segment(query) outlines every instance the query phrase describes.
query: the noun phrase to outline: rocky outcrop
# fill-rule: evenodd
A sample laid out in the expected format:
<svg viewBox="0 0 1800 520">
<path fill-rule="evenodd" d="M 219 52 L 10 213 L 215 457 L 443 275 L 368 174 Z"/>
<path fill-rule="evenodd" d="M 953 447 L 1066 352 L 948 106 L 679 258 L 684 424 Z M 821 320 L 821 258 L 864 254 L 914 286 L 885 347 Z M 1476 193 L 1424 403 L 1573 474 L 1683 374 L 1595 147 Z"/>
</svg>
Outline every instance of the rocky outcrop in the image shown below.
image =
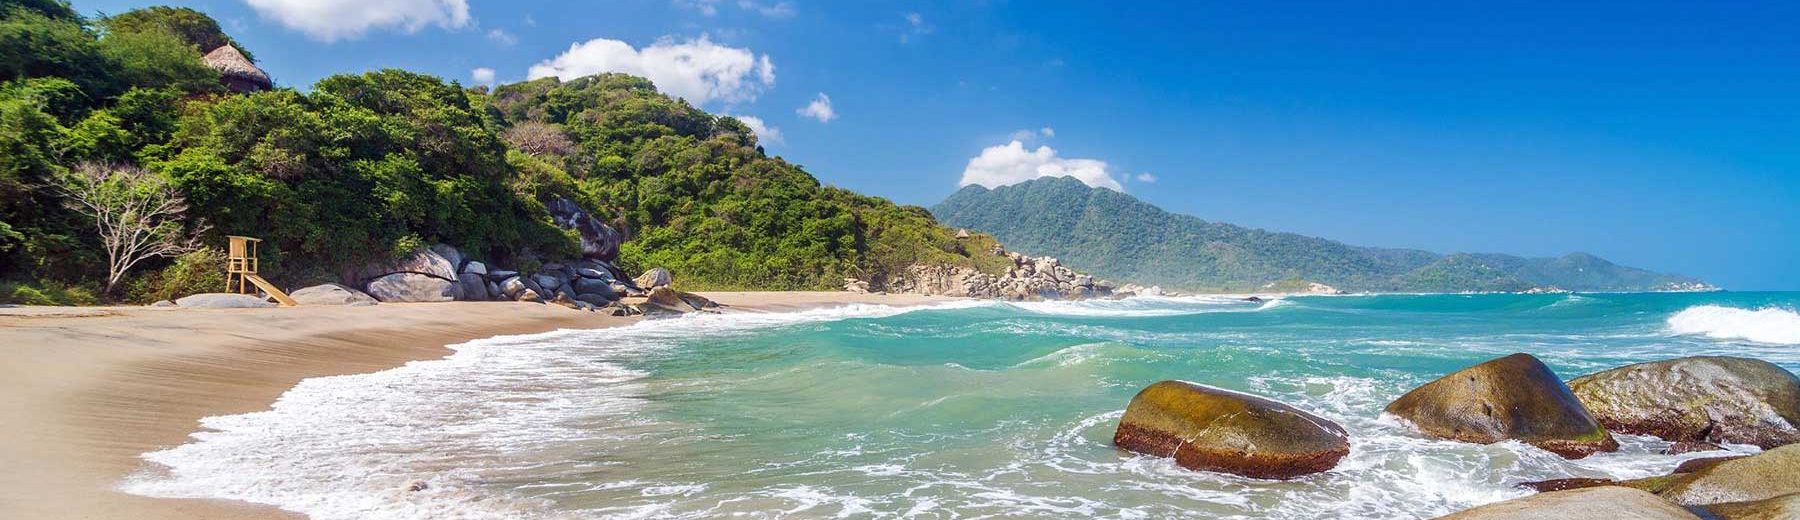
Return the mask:
<svg viewBox="0 0 1800 520">
<path fill-rule="evenodd" d="M 1696 507 L 1710 520 L 1791 520 L 1800 519 L 1800 494 L 1791 494 L 1757 501 L 1716 504 Z"/>
<path fill-rule="evenodd" d="M 376 299 L 361 291 L 335 283 L 330 283 L 298 289 L 288 295 L 300 305 L 373 305 L 377 303 Z"/>
<path fill-rule="evenodd" d="M 1577 378 L 1568 383 L 1573 392 L 1600 423 L 1613 432 L 1652 435 L 1676 442 L 1754 444 L 1766 449 L 1800 441 L 1800 378 L 1767 361 L 1737 357 L 1707 356 L 1691 357 L 1629 365 Z"/>
<path fill-rule="evenodd" d="M 1648 492 L 1623 487 L 1605 486 L 1537 494 L 1521 498 L 1490 504 L 1441 517 L 1440 520 L 1661 520 L 1696 520 L 1700 518 L 1686 509 L 1666 501 Z"/>
<path fill-rule="evenodd" d="M 546 205 L 556 226 L 577 231 L 580 236 L 582 257 L 595 259 L 606 262 L 616 261 L 624 237 L 616 230 L 591 215 L 571 200 L 564 198 L 557 198 Z"/>
<path fill-rule="evenodd" d="M 1050 257 L 1032 257 L 999 249 L 998 254 L 1012 261 L 1012 265 L 1002 276 L 984 273 L 972 267 L 937 264 L 918 264 L 909 267 L 904 275 L 888 281 L 882 289 L 886 292 L 980 298 L 995 298 L 1020 301 L 1093 298 L 1113 295 L 1112 287 L 1061 265 L 1059 261 Z M 854 279 L 847 279 L 845 289 L 854 292 L 871 290 L 867 283 Z"/>
<path fill-rule="evenodd" d="M 244 294 L 220 293 L 202 293 L 179 298 L 174 303 L 178 306 L 184 308 L 261 308 L 276 307 L 277 305 L 259 296 Z"/>
<path fill-rule="evenodd" d="M 1387 412 L 1406 420 L 1429 436 L 1485 444 L 1509 440 L 1518 440 L 1569 458 L 1581 458 L 1596 452 L 1617 450 L 1618 445 L 1609 432 L 1596 421 L 1555 374 L 1535 357 L 1520 353 L 1488 361 L 1459 371 L 1414 389 L 1386 407 Z"/>
<path fill-rule="evenodd" d="M 366 287 L 367 293 L 382 302 L 439 302 L 456 301 L 462 294 L 461 287 L 457 282 L 425 274 L 409 272 L 399 272 L 382 276 L 369 281 Z"/>
<path fill-rule="evenodd" d="M 1685 475 L 1659 494 L 1665 498 L 1684 505 L 1701 505 L 1764 500 L 1800 492 L 1800 443 L 1776 448 L 1753 456 L 1724 461 Z"/>
<path fill-rule="evenodd" d="M 1223 472 L 1258 478 L 1286 479 L 1329 470 L 1349 451 L 1346 432 L 1335 423 L 1273 400 L 1188 382 L 1164 381 L 1145 388 L 1132 399 L 1115 434 L 1114 443 L 1120 448 L 1147 454 L 1174 458 L 1178 465 L 1191 469 Z"/>
<path fill-rule="evenodd" d="M 658 267 L 647 271 L 634 280 L 637 287 L 647 291 L 660 287 L 672 286 L 673 280 L 672 274 L 665 268 Z"/>
</svg>

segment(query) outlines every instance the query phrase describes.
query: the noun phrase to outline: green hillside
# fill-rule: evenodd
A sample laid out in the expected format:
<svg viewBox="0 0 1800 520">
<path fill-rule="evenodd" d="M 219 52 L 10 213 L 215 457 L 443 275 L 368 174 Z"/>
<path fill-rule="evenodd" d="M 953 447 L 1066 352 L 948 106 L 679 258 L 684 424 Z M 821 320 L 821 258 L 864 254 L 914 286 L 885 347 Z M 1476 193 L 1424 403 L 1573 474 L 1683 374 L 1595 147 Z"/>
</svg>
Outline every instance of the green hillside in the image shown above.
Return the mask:
<svg viewBox="0 0 1800 520">
<path fill-rule="evenodd" d="M 1118 191 L 1090 187 L 1070 177 L 1048 177 L 991 190 L 971 184 L 931 209 L 944 224 L 992 234 L 1009 248 L 1031 254 L 1055 256 L 1072 267 L 1116 280 L 1194 290 L 1251 290 L 1273 282 L 1303 280 L 1355 291 L 1514 291 L 1540 287 L 1557 287 L 1570 290 L 1655 290 L 1698 281 L 1616 265 L 1592 255 L 1577 253 L 1558 258 L 1530 258 L 1493 254 L 1441 255 L 1425 251 L 1360 247 L 1315 237 L 1253 229 L 1170 213 Z"/>
<path fill-rule="evenodd" d="M 186 204 L 181 217 L 153 231 L 172 236 L 194 235 L 216 248 L 227 233 L 262 237 L 265 276 L 285 285 L 341 279 L 358 266 L 441 241 L 510 266 L 527 268 L 578 253 L 579 237 L 553 224 L 545 203 L 567 197 L 627 236 L 619 262 L 629 272 L 660 266 L 672 269 L 685 288 L 833 289 L 847 276 L 878 281 L 914 263 L 950 263 L 1000 271 L 988 237 L 960 241 L 926 211 L 824 185 L 798 166 L 765 153 L 747 127 L 734 118 L 707 113 L 659 92 L 643 78 L 609 74 L 564 82 L 548 79 L 485 90 L 399 69 L 331 76 L 303 91 L 284 88 L 239 95 L 222 87 L 219 74 L 201 58 L 210 46 L 239 45 L 203 13 L 183 8 L 146 8 L 103 19 L 86 19 L 58 0 L 0 0 L 0 303 L 82 303 L 150 300 L 186 292 L 218 290 L 214 251 L 190 252 L 187 261 L 155 256 L 135 265 L 115 287 L 107 283 L 108 263 L 92 218 L 70 202 L 65 191 L 94 169 L 148 173 L 129 187 L 121 183 L 109 196 L 170 185 Z"/>
</svg>

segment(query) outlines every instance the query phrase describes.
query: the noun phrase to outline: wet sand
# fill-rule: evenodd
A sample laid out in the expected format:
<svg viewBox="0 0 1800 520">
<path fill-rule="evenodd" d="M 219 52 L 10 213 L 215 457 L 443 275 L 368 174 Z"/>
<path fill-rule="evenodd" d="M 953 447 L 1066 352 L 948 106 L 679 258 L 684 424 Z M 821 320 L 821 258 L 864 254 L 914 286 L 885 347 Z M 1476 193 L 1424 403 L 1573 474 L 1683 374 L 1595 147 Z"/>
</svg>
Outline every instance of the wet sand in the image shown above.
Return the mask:
<svg viewBox="0 0 1800 520">
<path fill-rule="evenodd" d="M 444 346 L 492 336 L 629 325 L 638 318 L 614 317 L 549 305 L 522 303 L 436 303 L 432 304 L 389 304 L 367 307 L 305 307 L 266 309 L 170 309 L 131 307 L 61 308 L 37 307 L 0 308 L 0 345 L 8 359 L 0 369 L 0 463 L 8 468 L 0 477 L 0 518 L 179 519 L 303 518 L 271 507 L 233 501 L 157 499 L 116 492 L 120 480 L 145 467 L 140 454 L 183 444 L 203 417 L 265 410 L 286 390 L 308 377 L 374 372 L 451 353 Z M 722 292 L 702 294 L 728 306 L 727 312 L 782 312 L 857 303 L 915 305 L 946 301 L 950 298 L 903 295 L 868 295 L 833 292 Z"/>
</svg>

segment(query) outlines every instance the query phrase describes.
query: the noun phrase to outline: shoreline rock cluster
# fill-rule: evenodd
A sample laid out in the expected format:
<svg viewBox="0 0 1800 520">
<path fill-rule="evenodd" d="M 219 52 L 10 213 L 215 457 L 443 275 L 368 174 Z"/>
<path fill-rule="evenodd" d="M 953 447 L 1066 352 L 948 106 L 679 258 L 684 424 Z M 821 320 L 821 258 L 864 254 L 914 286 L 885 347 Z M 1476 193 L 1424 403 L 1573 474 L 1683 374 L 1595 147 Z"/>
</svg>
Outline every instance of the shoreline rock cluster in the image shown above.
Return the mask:
<svg viewBox="0 0 1800 520">
<path fill-rule="evenodd" d="M 1035 257 L 1007 251 L 997 245 L 989 253 L 1010 259 L 1012 266 L 999 276 L 982 272 L 974 267 L 939 264 L 917 264 L 907 267 L 905 274 L 889 280 L 884 284 L 846 277 L 842 290 L 855 293 L 885 293 L 994 299 L 1017 301 L 1074 300 L 1098 298 L 1119 298 L 1140 295 L 1176 296 L 1158 287 L 1144 287 L 1133 284 L 1120 286 L 1068 268 L 1052 256 Z"/>
<path fill-rule="evenodd" d="M 1456 520 L 1665 518 L 1670 519 L 1800 519 L 1800 378 L 1778 366 L 1755 359 L 1715 356 L 1690 357 L 1630 365 L 1579 377 L 1566 384 L 1536 357 L 1519 352 L 1465 368 L 1418 387 L 1389 404 L 1385 410 L 1428 437 L 1485 444 L 1515 439 L 1570 459 L 1619 449 L 1612 432 L 1653 435 L 1676 444 L 1699 443 L 1706 449 L 1720 449 L 1715 443 L 1754 444 L 1767 450 L 1757 454 L 1694 459 L 1681 464 L 1669 475 L 1624 481 L 1578 478 L 1520 483 L 1540 494 L 1478 507 L 1443 517 Z M 1182 381 L 1164 381 L 1149 386 L 1133 397 L 1115 432 L 1114 443 L 1120 449 L 1173 459 L 1179 467 L 1257 478 L 1288 479 L 1331 470 L 1349 451 L 1348 434 L 1337 424 L 1287 404 L 1257 396 Z"/>
</svg>

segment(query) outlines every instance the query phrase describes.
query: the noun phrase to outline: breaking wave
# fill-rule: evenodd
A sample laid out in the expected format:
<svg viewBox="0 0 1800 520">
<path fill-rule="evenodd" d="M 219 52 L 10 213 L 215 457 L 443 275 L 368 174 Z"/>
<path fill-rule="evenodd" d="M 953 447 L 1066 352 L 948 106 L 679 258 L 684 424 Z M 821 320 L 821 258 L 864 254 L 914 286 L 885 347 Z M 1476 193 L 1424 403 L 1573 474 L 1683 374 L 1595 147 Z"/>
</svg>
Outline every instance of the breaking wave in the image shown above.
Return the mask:
<svg viewBox="0 0 1800 520">
<path fill-rule="evenodd" d="M 1779 307 L 1766 307 L 1754 310 L 1714 305 L 1690 306 L 1667 319 L 1668 328 L 1675 334 L 1704 336 L 1717 339 L 1739 339 L 1762 343 L 1789 345 L 1800 344 L 1800 314 L 1791 309 Z"/>
</svg>

